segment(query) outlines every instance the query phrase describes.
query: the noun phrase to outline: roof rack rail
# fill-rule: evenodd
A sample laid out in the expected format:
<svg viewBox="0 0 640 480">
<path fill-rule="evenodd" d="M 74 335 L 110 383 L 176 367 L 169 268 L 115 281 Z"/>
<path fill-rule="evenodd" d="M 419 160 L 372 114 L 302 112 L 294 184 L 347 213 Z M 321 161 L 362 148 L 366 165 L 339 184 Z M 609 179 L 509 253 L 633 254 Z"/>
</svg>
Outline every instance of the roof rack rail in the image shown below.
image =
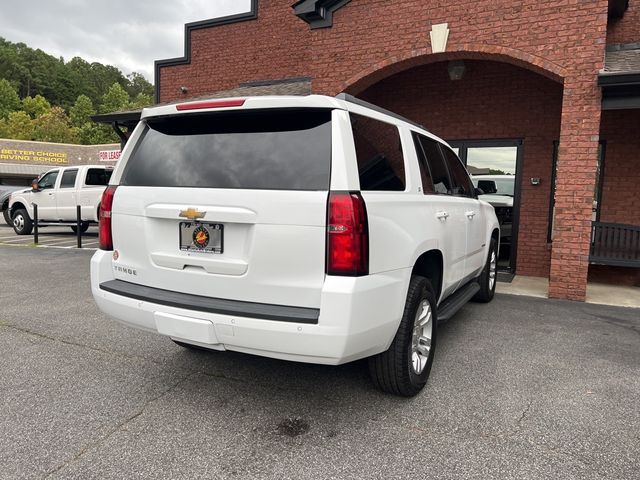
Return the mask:
<svg viewBox="0 0 640 480">
<path fill-rule="evenodd" d="M 401 120 L 421 129 L 428 130 L 423 126 L 407 118 L 393 112 L 358 98 L 346 93 L 339 93 L 335 98 L 355 104 L 364 107 L 374 110 L 378 112 L 392 117 Z"/>
</svg>

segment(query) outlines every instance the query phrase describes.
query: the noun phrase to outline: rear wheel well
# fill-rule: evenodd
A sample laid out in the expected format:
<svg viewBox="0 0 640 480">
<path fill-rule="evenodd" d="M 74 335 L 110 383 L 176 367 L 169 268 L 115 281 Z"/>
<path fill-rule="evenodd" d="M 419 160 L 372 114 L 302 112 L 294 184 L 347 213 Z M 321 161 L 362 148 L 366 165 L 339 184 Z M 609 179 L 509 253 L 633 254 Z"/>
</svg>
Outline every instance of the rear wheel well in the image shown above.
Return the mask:
<svg viewBox="0 0 640 480">
<path fill-rule="evenodd" d="M 432 250 L 422 254 L 417 260 L 413 268 L 412 275 L 418 275 L 427 278 L 430 282 L 434 290 L 436 301 L 440 296 L 442 288 L 443 266 L 443 260 L 442 253 L 438 250 Z"/>
<path fill-rule="evenodd" d="M 497 243 L 499 240 L 499 230 L 497 228 L 492 231 L 491 238 L 496 240 Z"/>
</svg>

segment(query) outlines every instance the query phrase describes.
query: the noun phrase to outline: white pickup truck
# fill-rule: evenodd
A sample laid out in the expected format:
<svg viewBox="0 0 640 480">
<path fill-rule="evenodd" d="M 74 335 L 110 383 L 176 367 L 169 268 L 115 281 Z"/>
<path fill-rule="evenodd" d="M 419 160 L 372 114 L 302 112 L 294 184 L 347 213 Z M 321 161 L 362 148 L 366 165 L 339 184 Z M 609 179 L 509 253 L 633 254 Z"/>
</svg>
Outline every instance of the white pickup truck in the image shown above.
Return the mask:
<svg viewBox="0 0 640 480">
<path fill-rule="evenodd" d="M 32 232 L 33 226 L 34 210 L 33 205 L 37 204 L 39 222 L 47 223 L 72 222 L 77 221 L 77 205 L 81 206 L 82 231 L 86 231 L 89 226 L 90 222 L 97 222 L 100 202 L 102 194 L 108 184 L 113 168 L 97 165 L 87 165 L 59 168 L 49 170 L 33 182 L 31 188 L 17 191 L 12 193 L 9 199 L 9 215 L 15 232 L 19 235 L 28 235 Z M 72 230 L 76 231 L 77 226 L 71 226 Z"/>
</svg>

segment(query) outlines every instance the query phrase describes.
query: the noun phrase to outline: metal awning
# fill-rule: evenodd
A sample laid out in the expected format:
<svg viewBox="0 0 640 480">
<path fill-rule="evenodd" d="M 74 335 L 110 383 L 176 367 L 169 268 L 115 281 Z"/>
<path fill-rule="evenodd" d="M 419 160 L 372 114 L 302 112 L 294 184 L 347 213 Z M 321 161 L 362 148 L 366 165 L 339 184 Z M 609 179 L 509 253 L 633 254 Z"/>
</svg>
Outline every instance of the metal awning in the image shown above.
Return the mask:
<svg viewBox="0 0 640 480">
<path fill-rule="evenodd" d="M 602 110 L 633 109 L 640 108 L 640 43 L 634 43 L 608 46 L 605 55 L 605 66 L 598 76 L 598 82 L 602 89 Z"/>
</svg>

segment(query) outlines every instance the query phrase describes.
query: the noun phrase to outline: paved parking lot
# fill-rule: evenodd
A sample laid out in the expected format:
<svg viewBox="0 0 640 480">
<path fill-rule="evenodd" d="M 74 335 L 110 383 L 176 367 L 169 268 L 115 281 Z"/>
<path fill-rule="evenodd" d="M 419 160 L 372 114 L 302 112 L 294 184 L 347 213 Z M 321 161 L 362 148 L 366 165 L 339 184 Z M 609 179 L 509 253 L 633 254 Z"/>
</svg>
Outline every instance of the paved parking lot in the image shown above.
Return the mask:
<svg viewBox="0 0 640 480">
<path fill-rule="evenodd" d="M 126 328 L 108 319 L 95 308 L 88 284 L 89 251 L 0 247 L 0 478 L 9 478 L 401 478 L 498 478 L 627 479 L 640 478 L 640 310 L 500 295 L 489 305 L 469 304 L 453 320 L 442 326 L 431 381 L 423 393 L 410 401 L 381 394 L 371 387 L 362 361 L 334 368 L 271 360 L 234 353 L 195 353 L 181 349 L 168 339 Z"/>
<path fill-rule="evenodd" d="M 42 247 L 69 248 L 77 248 L 77 235 L 67 226 L 48 226 L 39 228 L 39 240 L 38 245 Z M 13 229 L 5 223 L 3 218 L 0 217 L 0 245 L 27 246 L 33 246 L 34 239 L 33 235 L 18 236 Z M 82 236 L 82 248 L 95 249 L 98 247 L 98 226 L 91 226 Z"/>
</svg>

